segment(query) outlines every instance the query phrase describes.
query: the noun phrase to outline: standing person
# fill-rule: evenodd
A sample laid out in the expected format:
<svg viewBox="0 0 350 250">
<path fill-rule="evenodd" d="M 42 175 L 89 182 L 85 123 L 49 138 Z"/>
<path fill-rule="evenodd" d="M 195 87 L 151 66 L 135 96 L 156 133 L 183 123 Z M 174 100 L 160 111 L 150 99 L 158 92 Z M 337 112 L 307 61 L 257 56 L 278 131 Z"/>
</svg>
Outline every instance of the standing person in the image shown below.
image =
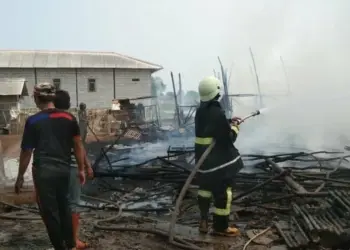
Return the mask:
<svg viewBox="0 0 350 250">
<path fill-rule="evenodd" d="M 78 116 L 79 122 L 80 133 L 81 133 L 82 140 L 85 144 L 87 134 L 88 122 L 86 108 L 86 104 L 84 103 L 80 103 L 79 106 Z"/>
<path fill-rule="evenodd" d="M 79 240 L 79 219 L 80 215 L 79 214 L 78 207 L 80 199 L 81 191 L 81 185 L 79 181 L 79 175 L 78 166 L 74 155 L 74 151 L 72 149 L 72 159 L 70 173 L 70 180 L 69 193 L 70 205 L 72 213 L 72 219 L 73 233 L 75 240 L 77 249 L 83 249 L 88 248 L 88 244 Z M 57 90 L 56 93 L 56 97 L 54 103 L 55 107 L 60 110 L 67 111 L 70 107 L 70 96 L 68 92 L 64 90 Z M 93 178 L 93 172 L 90 163 L 85 152 L 84 162 L 85 168 L 87 172 L 89 178 Z"/>
<path fill-rule="evenodd" d="M 233 227 L 229 227 L 229 218 L 231 206 L 233 180 L 238 171 L 243 167 L 243 163 L 237 150 L 234 145 L 238 132 L 238 123 L 230 125 L 218 100 L 220 96 L 220 81 L 214 77 L 206 77 L 199 84 L 199 93 L 201 102 L 195 117 L 195 132 L 196 136 L 195 143 L 195 158 L 196 163 L 214 139 L 216 144 L 204 162 L 200 169 L 199 180 L 198 203 L 201 215 L 199 230 L 202 233 L 208 233 L 208 217 L 211 198 L 214 198 L 213 233 L 218 235 L 227 236 L 232 236 L 239 235 L 239 230 Z M 227 162 L 231 162 L 231 164 L 225 167 L 219 167 Z"/>
<path fill-rule="evenodd" d="M 35 102 L 40 111 L 27 119 L 24 130 L 21 146 L 19 169 L 17 179 L 15 185 L 15 192 L 19 193 L 23 185 L 23 177 L 26 171 L 33 151 L 33 180 L 35 187 L 39 209 L 50 239 L 55 250 L 75 249 L 75 240 L 73 236 L 72 219 L 68 198 L 70 174 L 71 152 L 72 147 L 75 153 L 79 168 L 79 175 L 81 183 L 85 183 L 84 162 L 84 150 L 80 136 L 78 123 L 72 114 L 55 109 L 53 101 L 55 97 L 55 88 L 53 84 L 49 83 L 41 83 L 34 86 L 34 94 L 33 94 Z"/>
</svg>

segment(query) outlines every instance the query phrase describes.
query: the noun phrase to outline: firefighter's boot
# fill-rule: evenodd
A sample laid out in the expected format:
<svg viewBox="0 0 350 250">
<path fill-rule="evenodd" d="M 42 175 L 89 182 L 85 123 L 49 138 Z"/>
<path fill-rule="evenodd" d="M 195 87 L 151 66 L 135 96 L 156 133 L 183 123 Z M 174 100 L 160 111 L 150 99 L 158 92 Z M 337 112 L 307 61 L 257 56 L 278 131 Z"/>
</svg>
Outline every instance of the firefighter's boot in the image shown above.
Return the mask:
<svg viewBox="0 0 350 250">
<path fill-rule="evenodd" d="M 213 229 L 212 233 L 213 235 L 224 236 L 236 236 L 240 235 L 240 231 L 237 228 L 229 226 L 229 216 L 221 216 L 214 214 L 213 219 Z"/>
<path fill-rule="evenodd" d="M 209 211 L 210 205 L 210 197 L 204 197 L 200 195 L 198 195 L 198 204 L 200 212 L 201 219 L 199 223 L 199 232 L 204 234 L 208 233 L 209 229 L 208 222 Z"/>
<path fill-rule="evenodd" d="M 240 233 L 239 229 L 238 229 L 234 227 L 228 227 L 228 228 L 222 231 L 219 231 L 213 230 L 213 234 L 215 235 L 222 236 L 229 236 L 227 237 L 239 236 L 240 234 Z"/>
<path fill-rule="evenodd" d="M 76 245 L 76 249 L 85 249 L 89 247 L 88 244 L 79 240 L 79 217 L 80 217 L 78 213 L 73 213 L 72 216 L 73 230 L 73 234 L 75 239 Z"/>
<path fill-rule="evenodd" d="M 207 234 L 209 230 L 208 220 L 206 220 L 202 219 L 199 224 L 199 232 L 205 234 Z"/>
</svg>

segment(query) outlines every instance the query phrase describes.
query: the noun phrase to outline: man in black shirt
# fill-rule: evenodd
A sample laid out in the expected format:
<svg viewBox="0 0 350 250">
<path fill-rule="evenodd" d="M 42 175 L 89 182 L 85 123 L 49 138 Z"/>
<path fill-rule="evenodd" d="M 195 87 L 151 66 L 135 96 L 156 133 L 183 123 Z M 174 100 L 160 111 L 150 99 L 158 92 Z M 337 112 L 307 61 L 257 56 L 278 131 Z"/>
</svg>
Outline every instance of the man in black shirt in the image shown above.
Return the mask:
<svg viewBox="0 0 350 250">
<path fill-rule="evenodd" d="M 72 218 L 68 199 L 70 175 L 71 151 L 73 147 L 78 164 L 80 181 L 85 183 L 84 162 L 84 151 L 80 136 L 78 123 L 72 114 L 55 109 L 53 102 L 55 97 L 55 87 L 49 83 L 41 83 L 34 86 L 34 99 L 37 106 L 41 111 L 28 118 L 25 125 L 22 141 L 19 168 L 17 179 L 14 190 L 18 193 L 23 184 L 23 176 L 29 164 L 32 152 L 33 152 L 33 181 L 35 186 L 38 203 L 41 215 L 45 224 L 52 244 L 56 250 L 75 249 L 75 240 L 73 236 L 72 225 Z"/>
</svg>

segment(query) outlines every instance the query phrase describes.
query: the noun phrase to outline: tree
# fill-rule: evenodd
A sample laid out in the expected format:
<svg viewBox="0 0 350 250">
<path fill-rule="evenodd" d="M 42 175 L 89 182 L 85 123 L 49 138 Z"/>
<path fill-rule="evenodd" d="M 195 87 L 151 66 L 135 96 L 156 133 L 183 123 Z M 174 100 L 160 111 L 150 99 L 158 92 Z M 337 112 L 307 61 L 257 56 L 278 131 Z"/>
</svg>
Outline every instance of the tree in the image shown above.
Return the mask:
<svg viewBox="0 0 350 250">
<path fill-rule="evenodd" d="M 164 94 L 166 87 L 166 86 L 161 78 L 157 76 L 155 77 L 152 76 L 151 81 L 151 86 L 152 96 L 160 96 Z"/>
<path fill-rule="evenodd" d="M 184 98 L 186 103 L 191 104 L 195 104 L 199 102 L 199 95 L 197 91 L 189 90 L 191 91 L 187 91 Z"/>
<path fill-rule="evenodd" d="M 173 100 L 174 96 L 174 93 L 169 91 L 168 93 L 167 91 L 165 95 L 168 97 L 172 98 Z"/>
</svg>

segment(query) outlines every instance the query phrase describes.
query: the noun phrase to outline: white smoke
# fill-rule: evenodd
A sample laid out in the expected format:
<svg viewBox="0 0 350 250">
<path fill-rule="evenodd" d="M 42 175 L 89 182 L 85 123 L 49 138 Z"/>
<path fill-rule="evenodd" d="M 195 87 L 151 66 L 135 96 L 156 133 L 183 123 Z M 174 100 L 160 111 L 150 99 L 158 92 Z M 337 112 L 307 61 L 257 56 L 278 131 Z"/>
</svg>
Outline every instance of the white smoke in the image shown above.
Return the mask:
<svg viewBox="0 0 350 250">
<path fill-rule="evenodd" d="M 350 105 L 350 76 L 348 68 L 350 52 L 350 30 L 346 27 L 350 20 L 350 3 L 346 1 L 280 1 L 279 5 L 274 1 L 265 1 L 266 6 L 256 11 L 255 16 L 249 16 L 247 31 L 250 26 L 261 27 L 254 32 L 250 29 L 242 38 L 246 43 L 246 51 L 239 53 L 240 57 L 234 57 L 235 63 L 231 84 L 231 93 L 256 92 L 255 76 L 249 72 L 250 61 L 248 47 L 252 46 L 255 56 L 262 91 L 265 96 L 262 101 L 269 110 L 259 117 L 248 121 L 242 126 L 241 131 L 237 144 L 242 153 L 258 150 L 265 152 L 275 151 L 279 145 L 287 151 L 296 148 L 305 148 L 314 150 L 323 149 L 342 149 L 350 140 L 350 120 L 348 116 Z M 239 99 L 235 110 L 237 115 L 244 115 L 258 108 L 253 100 L 245 100 Z M 283 71 L 280 56 L 283 56 L 287 77 Z M 291 89 L 291 97 L 286 97 L 288 83 Z M 231 53 L 236 50 L 228 45 L 227 49 Z"/>
</svg>

